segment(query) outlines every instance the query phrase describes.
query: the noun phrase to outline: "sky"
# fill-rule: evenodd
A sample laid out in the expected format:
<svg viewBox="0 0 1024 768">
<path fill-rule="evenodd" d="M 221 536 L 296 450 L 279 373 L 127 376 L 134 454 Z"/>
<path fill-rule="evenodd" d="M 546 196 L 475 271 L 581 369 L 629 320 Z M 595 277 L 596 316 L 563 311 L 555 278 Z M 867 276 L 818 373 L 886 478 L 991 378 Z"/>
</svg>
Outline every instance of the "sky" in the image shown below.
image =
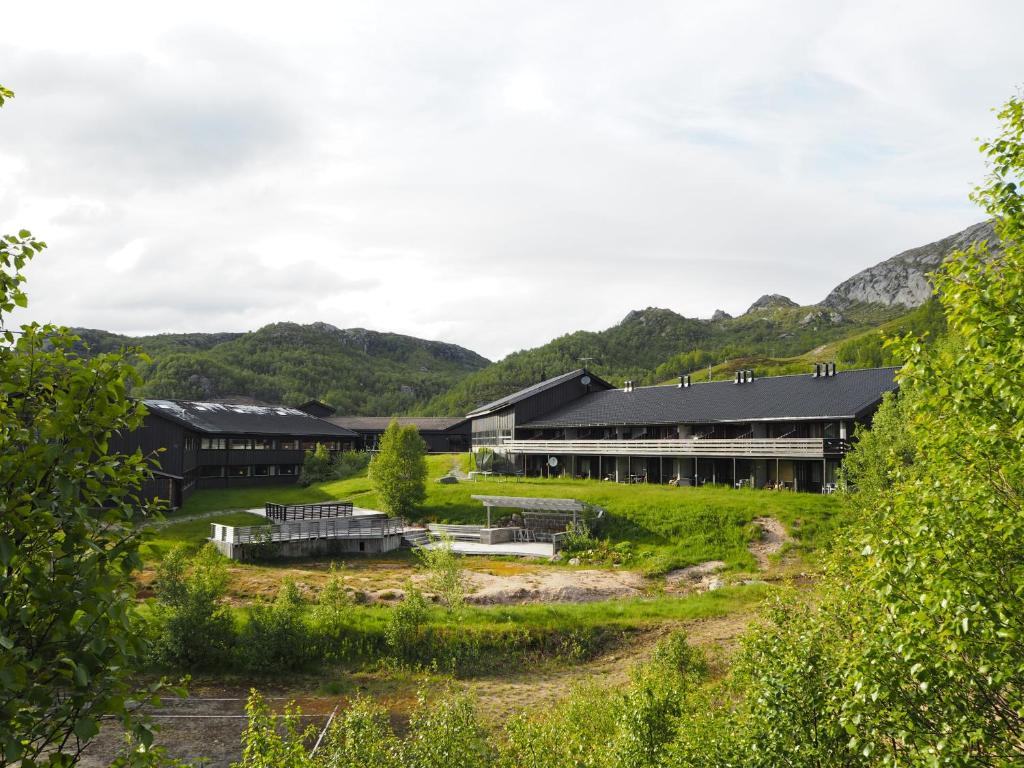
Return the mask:
<svg viewBox="0 0 1024 768">
<path fill-rule="evenodd" d="M 1013 0 L 682 2 L 256 2 L 35 2 L 5 6 L 0 81 L 17 94 L 0 112 L 0 233 L 28 228 L 50 247 L 26 269 L 30 308 L 14 317 L 129 333 L 243 331 L 282 321 L 368 328 L 458 343 L 493 359 L 579 329 L 599 330 L 616 324 L 632 309 L 658 305 L 691 317 L 708 317 L 718 308 L 737 315 L 764 293 L 781 293 L 804 305 L 818 302 L 841 280 L 902 250 L 940 239 L 984 218 L 967 197 L 986 172 L 976 142 L 997 130 L 993 111 L 1024 84 L 1024 3 Z"/>
</svg>

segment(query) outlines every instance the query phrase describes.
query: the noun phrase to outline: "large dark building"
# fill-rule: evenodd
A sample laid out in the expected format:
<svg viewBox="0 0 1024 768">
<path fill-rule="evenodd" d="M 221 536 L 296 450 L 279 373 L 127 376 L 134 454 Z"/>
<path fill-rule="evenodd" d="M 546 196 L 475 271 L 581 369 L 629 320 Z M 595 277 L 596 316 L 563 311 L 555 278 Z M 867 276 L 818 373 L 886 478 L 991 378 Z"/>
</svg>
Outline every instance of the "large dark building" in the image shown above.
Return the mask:
<svg viewBox="0 0 1024 768">
<path fill-rule="evenodd" d="M 282 406 L 159 400 L 143 400 L 148 412 L 142 429 L 114 438 L 111 451 L 131 453 L 140 448 L 143 454 L 157 456 L 159 468 L 145 492 L 148 497 L 163 499 L 176 508 L 195 489 L 269 485 L 296 482 L 306 451 L 314 449 L 319 442 L 332 451 L 353 449 L 359 438 L 354 432 L 311 415 L 301 410 Z"/>
<path fill-rule="evenodd" d="M 713 483 L 819 491 L 834 488 L 837 467 L 850 447 L 856 425 L 868 424 L 886 392 L 895 390 L 895 367 L 836 372 L 834 365 L 816 366 L 811 374 L 755 378 L 750 370 L 737 372 L 733 380 L 693 384 L 684 376 L 677 385 L 617 388 L 583 368 L 552 378 L 471 411 L 472 451 L 493 454 L 496 468 L 531 475 L 557 475 L 625 481 L 672 482 L 686 486 Z"/>
<path fill-rule="evenodd" d="M 428 452 L 433 453 L 465 452 L 469 450 L 470 440 L 470 421 L 465 418 L 441 417 L 326 417 L 327 421 L 357 433 L 360 438 L 359 448 L 371 451 L 377 450 L 381 436 L 393 419 L 403 426 L 414 425 L 427 445 Z"/>
</svg>

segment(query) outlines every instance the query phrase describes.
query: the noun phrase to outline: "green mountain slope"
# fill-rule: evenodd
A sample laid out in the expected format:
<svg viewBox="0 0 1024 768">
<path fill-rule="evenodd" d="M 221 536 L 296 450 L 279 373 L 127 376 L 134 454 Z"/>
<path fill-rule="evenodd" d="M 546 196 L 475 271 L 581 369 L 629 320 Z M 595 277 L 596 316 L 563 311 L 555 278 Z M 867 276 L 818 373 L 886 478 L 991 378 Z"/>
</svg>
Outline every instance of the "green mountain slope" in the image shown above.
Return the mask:
<svg viewBox="0 0 1024 768">
<path fill-rule="evenodd" d="M 763 296 L 743 315 L 734 319 L 719 312 L 713 320 L 690 319 L 666 309 L 654 308 L 631 312 L 619 324 L 600 332 L 579 332 L 560 337 L 540 347 L 511 354 L 504 359 L 459 381 L 450 391 L 431 400 L 421 410 L 425 413 L 453 415 L 466 413 L 478 405 L 573 368 L 585 366 L 614 383 L 630 378 L 640 383 L 650 383 L 729 360 L 753 357 L 780 359 L 801 355 L 823 344 L 859 335 L 907 312 L 906 308 L 862 304 L 839 311 L 818 306 L 800 307 L 783 296 Z"/>
<path fill-rule="evenodd" d="M 339 329 L 324 323 L 305 325 L 279 322 L 249 333 L 159 335 L 135 338 L 86 329 L 75 329 L 89 351 L 98 352 L 129 346 L 138 347 L 153 359 L 139 366 L 145 382 L 135 392 L 138 396 L 186 399 L 247 398 L 295 405 L 312 398 L 323 400 L 347 415 L 385 415 L 411 411 L 455 385 L 460 379 L 489 365 L 485 358 L 457 345 L 359 329 Z"/>
</svg>

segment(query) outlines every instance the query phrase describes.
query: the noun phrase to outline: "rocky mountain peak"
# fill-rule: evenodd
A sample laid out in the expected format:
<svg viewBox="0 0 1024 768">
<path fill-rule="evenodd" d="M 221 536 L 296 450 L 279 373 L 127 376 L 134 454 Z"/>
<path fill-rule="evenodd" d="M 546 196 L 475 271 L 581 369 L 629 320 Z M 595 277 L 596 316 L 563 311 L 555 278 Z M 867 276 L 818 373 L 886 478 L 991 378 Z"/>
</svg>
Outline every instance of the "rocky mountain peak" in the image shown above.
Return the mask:
<svg viewBox="0 0 1024 768">
<path fill-rule="evenodd" d="M 1001 255 L 1001 248 L 990 220 L 970 226 L 962 231 L 938 241 L 902 252 L 876 265 L 859 272 L 839 285 L 821 302 L 822 306 L 841 310 L 858 303 L 876 303 L 888 306 L 901 305 L 911 308 L 920 306 L 932 295 L 933 289 L 927 276 L 955 253 L 965 249 L 980 241 L 988 241 L 991 256 Z"/>
<path fill-rule="evenodd" d="M 787 308 L 791 308 L 799 306 L 796 302 L 781 294 L 766 294 L 757 299 L 747 310 L 746 313 L 750 313 L 758 310 Z"/>
</svg>

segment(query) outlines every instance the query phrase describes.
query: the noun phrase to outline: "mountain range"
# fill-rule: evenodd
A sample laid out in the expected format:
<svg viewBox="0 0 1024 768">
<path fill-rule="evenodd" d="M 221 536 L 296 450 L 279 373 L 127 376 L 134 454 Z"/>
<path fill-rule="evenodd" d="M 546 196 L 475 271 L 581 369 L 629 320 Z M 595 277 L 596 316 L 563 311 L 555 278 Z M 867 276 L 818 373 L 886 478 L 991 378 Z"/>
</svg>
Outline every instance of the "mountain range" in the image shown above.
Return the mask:
<svg viewBox="0 0 1024 768">
<path fill-rule="evenodd" d="M 542 379 L 584 365 L 608 379 L 652 383 L 706 369 L 710 378 L 729 376 L 734 368 L 755 368 L 762 374 L 798 371 L 825 357 L 853 367 L 894 363 L 881 341 L 881 332 L 941 335 L 945 325 L 926 276 L 957 251 L 986 240 L 995 256 L 1000 250 L 990 222 L 982 222 L 944 239 L 897 254 L 841 282 L 818 305 L 802 306 L 779 293 L 762 296 L 737 318 L 719 310 L 709 319 L 687 318 L 671 310 L 652 307 L 630 311 L 619 323 L 601 332 L 577 331 L 494 362 L 458 345 L 357 328 L 343 330 L 325 323 L 276 323 L 248 333 L 166 334 L 132 337 L 91 329 L 76 328 L 83 352 L 93 353 L 128 347 L 144 351 L 151 360 L 138 363 L 143 382 L 134 392 L 141 396 L 178 399 L 243 399 L 294 404 L 317 398 L 350 415 L 413 413 L 424 415 L 457 415 Z"/>
</svg>

